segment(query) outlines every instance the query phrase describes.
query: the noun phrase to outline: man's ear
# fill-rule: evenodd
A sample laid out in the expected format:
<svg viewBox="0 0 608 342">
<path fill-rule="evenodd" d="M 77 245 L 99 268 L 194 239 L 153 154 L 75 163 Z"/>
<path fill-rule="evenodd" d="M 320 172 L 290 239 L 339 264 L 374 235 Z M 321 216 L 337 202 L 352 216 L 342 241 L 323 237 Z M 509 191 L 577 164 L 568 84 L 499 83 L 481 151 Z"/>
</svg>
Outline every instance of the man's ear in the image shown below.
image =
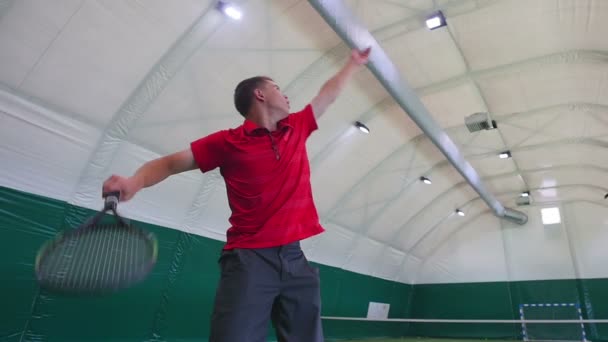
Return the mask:
<svg viewBox="0 0 608 342">
<path fill-rule="evenodd" d="M 254 95 L 257 100 L 264 102 L 265 100 L 265 96 L 261 89 L 255 89 L 254 91 Z"/>
</svg>

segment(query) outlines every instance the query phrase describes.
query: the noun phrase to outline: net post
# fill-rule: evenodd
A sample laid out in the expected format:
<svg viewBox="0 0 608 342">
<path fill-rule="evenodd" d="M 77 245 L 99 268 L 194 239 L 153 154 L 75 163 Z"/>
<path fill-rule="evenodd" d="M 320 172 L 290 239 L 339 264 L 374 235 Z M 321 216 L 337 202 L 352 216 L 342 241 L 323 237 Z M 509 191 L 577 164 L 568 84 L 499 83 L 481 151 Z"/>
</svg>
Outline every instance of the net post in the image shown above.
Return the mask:
<svg viewBox="0 0 608 342">
<path fill-rule="evenodd" d="M 582 311 L 580 305 L 580 303 L 576 303 L 576 307 L 579 317 L 580 322 L 581 320 L 581 327 L 582 341 L 584 342 L 588 342 L 587 338 L 586 337 L 586 333 L 584 324 L 583 319 Z"/>
<path fill-rule="evenodd" d="M 524 321 L 525 317 L 524 316 L 524 306 L 527 306 L 527 304 L 519 304 L 519 311 L 521 323 L 522 331 L 522 335 L 523 341 L 529 341 L 527 334 L 527 330 L 526 325 Z"/>
</svg>

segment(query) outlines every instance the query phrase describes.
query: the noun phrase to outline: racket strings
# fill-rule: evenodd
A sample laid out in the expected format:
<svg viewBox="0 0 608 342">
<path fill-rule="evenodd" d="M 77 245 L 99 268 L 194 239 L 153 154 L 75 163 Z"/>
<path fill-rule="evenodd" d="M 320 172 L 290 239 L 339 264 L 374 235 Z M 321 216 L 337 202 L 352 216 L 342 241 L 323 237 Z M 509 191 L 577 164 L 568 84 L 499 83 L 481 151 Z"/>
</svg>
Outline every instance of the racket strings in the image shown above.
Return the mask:
<svg viewBox="0 0 608 342">
<path fill-rule="evenodd" d="M 100 225 L 81 230 L 76 230 L 64 235 L 59 242 L 52 244 L 41 259 L 38 271 L 39 280 L 48 287 L 60 290 L 75 291 L 100 291 L 106 289 L 114 289 L 141 279 L 150 268 L 155 256 L 154 247 L 150 238 L 131 226 L 117 225 Z"/>
</svg>

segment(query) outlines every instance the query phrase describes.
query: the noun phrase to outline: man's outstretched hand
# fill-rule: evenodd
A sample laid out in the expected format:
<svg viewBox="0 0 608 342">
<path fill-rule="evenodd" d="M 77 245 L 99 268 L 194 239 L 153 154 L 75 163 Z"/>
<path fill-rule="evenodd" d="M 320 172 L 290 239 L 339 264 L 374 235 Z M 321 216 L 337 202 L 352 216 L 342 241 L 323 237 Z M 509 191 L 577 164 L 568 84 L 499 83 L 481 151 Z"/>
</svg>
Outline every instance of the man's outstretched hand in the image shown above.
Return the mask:
<svg viewBox="0 0 608 342">
<path fill-rule="evenodd" d="M 329 79 L 321 88 L 318 94 L 311 102 L 315 117 L 318 119 L 326 110 L 330 104 L 334 102 L 339 94 L 340 94 L 346 83 L 360 67 L 368 62 L 369 56 L 371 51 L 371 47 L 369 47 L 362 51 L 353 48 L 349 59 L 336 75 Z"/>
<path fill-rule="evenodd" d="M 368 47 L 368 48 L 362 51 L 356 50 L 358 49 L 353 49 L 351 53 L 351 61 L 357 65 L 363 65 L 367 63 L 368 61 L 371 50 L 371 47 Z"/>
<path fill-rule="evenodd" d="M 134 178 L 130 178 L 122 177 L 117 175 L 113 175 L 103 182 L 102 191 L 104 193 L 116 191 L 120 192 L 120 198 L 122 202 L 127 201 L 131 199 L 141 188 L 141 184 Z"/>
</svg>

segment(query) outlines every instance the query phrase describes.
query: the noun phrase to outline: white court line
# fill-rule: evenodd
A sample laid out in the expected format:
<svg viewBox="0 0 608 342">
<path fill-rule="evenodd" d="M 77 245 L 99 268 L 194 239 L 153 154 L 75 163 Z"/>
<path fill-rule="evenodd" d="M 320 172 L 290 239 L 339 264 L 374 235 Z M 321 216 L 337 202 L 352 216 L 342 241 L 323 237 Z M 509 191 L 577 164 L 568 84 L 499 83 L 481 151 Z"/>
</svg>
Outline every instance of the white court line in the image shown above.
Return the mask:
<svg viewBox="0 0 608 342">
<path fill-rule="evenodd" d="M 572 319 L 539 320 L 512 320 L 490 319 L 417 319 L 413 318 L 397 319 L 372 319 L 356 317 L 346 317 L 322 316 L 321 319 L 332 320 L 368 321 L 393 322 L 418 322 L 441 323 L 523 323 L 539 323 L 543 324 L 560 323 L 608 323 L 608 319 L 590 319 L 586 320 Z"/>
</svg>

